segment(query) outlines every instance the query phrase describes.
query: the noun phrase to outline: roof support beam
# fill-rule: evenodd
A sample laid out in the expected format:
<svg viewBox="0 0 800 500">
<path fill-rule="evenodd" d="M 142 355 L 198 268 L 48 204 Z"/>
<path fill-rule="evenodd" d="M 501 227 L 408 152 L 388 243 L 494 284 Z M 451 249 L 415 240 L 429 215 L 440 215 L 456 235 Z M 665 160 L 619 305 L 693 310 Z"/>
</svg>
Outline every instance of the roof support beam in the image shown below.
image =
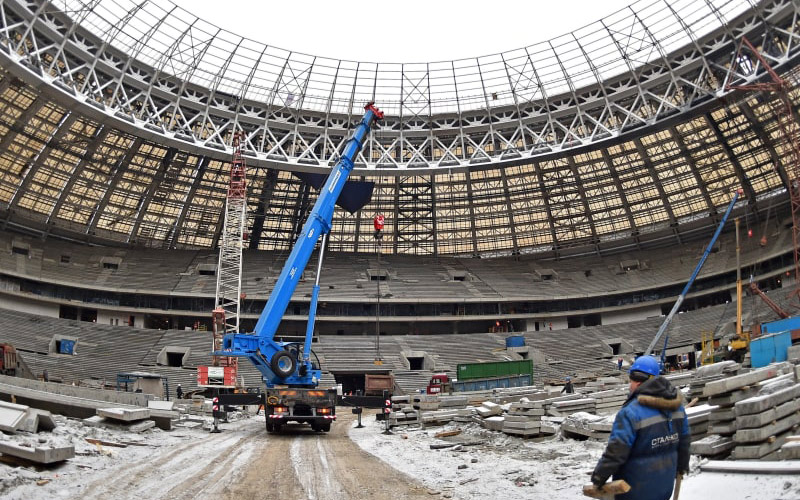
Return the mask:
<svg viewBox="0 0 800 500">
<path fill-rule="evenodd" d="M 551 234 L 552 242 L 552 248 L 555 256 L 559 257 L 559 243 L 556 236 L 554 217 L 553 215 L 548 192 L 544 183 L 543 176 L 541 169 L 541 165 L 537 162 L 533 163 L 536 178 L 538 179 L 539 188 L 545 207 Z"/>
<path fill-rule="evenodd" d="M 697 185 L 701 192 L 710 212 L 714 213 L 718 212 L 713 203 L 707 188 L 706 182 L 703 178 L 697 165 L 683 138 L 674 125 L 668 128 L 668 130 L 683 156 L 689 165 Z"/>
<path fill-rule="evenodd" d="M 729 144 L 725 136 L 720 129 L 718 124 L 709 113 L 705 113 L 704 117 L 713 131 L 722 148 L 732 165 L 739 182 L 740 187 L 744 190 L 745 195 L 749 203 L 754 203 L 756 199 L 756 194 L 746 174 L 735 153 Z"/>
<path fill-rule="evenodd" d="M 617 170 L 606 148 L 600 150 L 609 172 L 619 195 L 631 229 L 631 235 L 635 241 L 638 249 L 639 247 L 639 229 L 637 226 L 631 210 L 630 204 L 627 198 L 618 173 Z"/>
<path fill-rule="evenodd" d="M 168 248 L 173 249 L 177 247 L 178 241 L 185 222 L 186 215 L 197 190 L 203 179 L 210 159 L 206 156 L 202 156 L 198 160 L 191 186 L 181 206 L 180 212 L 171 230 L 171 238 L 169 238 Z"/>
<path fill-rule="evenodd" d="M 114 175 L 110 178 L 103 197 L 94 210 L 94 214 L 86 230 L 87 234 L 91 237 L 95 232 L 102 214 L 106 214 L 106 209 L 112 197 L 117 193 L 116 188 L 119 184 L 124 174 L 128 171 L 132 158 L 137 155 L 141 146 L 144 141 L 142 138 L 138 137 L 133 140 L 123 154 L 114 165 Z"/>
<path fill-rule="evenodd" d="M 650 175 L 654 186 L 658 192 L 669 218 L 670 224 L 675 229 L 677 225 L 677 221 L 667 195 L 663 188 L 661 181 L 655 168 L 649 158 L 647 151 L 640 138 L 633 139 L 633 141 L 642 161 Z"/>
</svg>

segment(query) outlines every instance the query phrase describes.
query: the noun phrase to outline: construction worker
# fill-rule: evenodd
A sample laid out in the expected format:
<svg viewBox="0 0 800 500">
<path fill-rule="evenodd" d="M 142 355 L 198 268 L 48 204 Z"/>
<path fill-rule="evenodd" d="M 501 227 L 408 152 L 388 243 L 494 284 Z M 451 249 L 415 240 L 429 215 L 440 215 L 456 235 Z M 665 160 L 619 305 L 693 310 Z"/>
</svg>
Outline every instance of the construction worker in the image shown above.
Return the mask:
<svg viewBox="0 0 800 500">
<path fill-rule="evenodd" d="M 630 393 L 622 408 L 616 415 L 607 447 L 597 464 L 591 477 L 592 483 L 600 490 L 610 476 L 624 480 L 632 487 L 628 493 L 615 496 L 615 500 L 668 500 L 672 494 L 674 481 L 688 472 L 690 435 L 688 420 L 682 404 L 681 396 L 668 380 L 660 376 L 660 366 L 657 360 L 651 356 L 641 356 L 634 361 L 629 371 Z"/>
<path fill-rule="evenodd" d="M 571 376 L 570 378 L 569 376 L 565 378 L 565 384 L 561 392 L 562 394 L 566 392 L 567 394 L 571 394 L 574 393 L 574 387 L 571 381 Z"/>
<path fill-rule="evenodd" d="M 178 383 L 176 389 L 176 398 L 178 399 L 182 399 L 183 395 L 183 390 L 180 383 Z"/>
</svg>

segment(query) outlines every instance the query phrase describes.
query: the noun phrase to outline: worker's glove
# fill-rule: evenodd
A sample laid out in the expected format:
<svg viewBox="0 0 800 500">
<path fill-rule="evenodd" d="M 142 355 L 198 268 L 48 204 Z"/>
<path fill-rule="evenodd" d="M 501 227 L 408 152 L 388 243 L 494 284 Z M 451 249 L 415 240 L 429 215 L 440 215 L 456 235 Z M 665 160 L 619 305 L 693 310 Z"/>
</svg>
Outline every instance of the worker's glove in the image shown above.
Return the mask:
<svg viewBox="0 0 800 500">
<path fill-rule="evenodd" d="M 594 475 L 592 475 L 591 480 L 593 484 L 594 484 L 598 491 L 601 491 L 603 487 L 606 482 L 607 478 L 602 478 L 598 476 Z"/>
</svg>

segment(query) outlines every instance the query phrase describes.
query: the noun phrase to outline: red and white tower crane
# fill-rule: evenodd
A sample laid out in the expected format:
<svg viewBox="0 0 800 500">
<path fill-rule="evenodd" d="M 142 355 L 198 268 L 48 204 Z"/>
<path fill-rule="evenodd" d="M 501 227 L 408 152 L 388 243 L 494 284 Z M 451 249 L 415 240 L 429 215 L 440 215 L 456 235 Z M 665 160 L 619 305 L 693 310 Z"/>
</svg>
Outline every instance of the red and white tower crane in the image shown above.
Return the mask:
<svg viewBox="0 0 800 500">
<path fill-rule="evenodd" d="M 221 351 L 223 335 L 230 333 L 238 333 L 240 329 L 240 305 L 245 297 L 241 290 L 242 260 L 242 251 L 246 238 L 246 198 L 247 194 L 246 167 L 242 152 L 242 133 L 237 132 L 232 139 L 234 148 L 224 214 L 224 222 L 219 251 L 215 300 L 215 308 L 212 313 L 213 325 L 213 339 L 212 352 Z M 236 386 L 238 371 L 238 357 L 212 356 L 212 367 L 198 367 L 198 386 L 232 387 Z"/>
</svg>

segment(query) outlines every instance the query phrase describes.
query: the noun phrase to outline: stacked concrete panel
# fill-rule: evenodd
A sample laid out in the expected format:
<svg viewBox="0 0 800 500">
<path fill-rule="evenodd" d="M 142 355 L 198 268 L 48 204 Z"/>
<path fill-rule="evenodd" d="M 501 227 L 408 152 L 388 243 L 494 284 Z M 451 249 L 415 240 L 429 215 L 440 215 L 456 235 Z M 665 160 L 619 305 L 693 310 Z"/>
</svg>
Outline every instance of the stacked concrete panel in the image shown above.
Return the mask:
<svg viewBox="0 0 800 500">
<path fill-rule="evenodd" d="M 473 414 L 473 410 L 468 408 L 454 408 L 452 409 L 442 409 L 434 411 L 421 411 L 419 414 L 419 421 L 424 425 L 439 424 L 443 424 L 454 421 L 459 422 L 469 422 Z"/>
<path fill-rule="evenodd" d="M 691 400 L 695 398 L 702 399 L 707 398 L 702 394 L 707 383 L 726 378 L 737 374 L 740 369 L 740 365 L 732 361 L 725 361 L 710 365 L 699 367 L 696 371 L 690 382 L 687 397 Z"/>
<path fill-rule="evenodd" d="M 708 405 L 713 407 L 708 414 L 708 436 L 692 442 L 691 449 L 693 454 L 716 458 L 724 458 L 736 447 L 742 447 L 735 458 L 751 458 L 757 454 L 759 458 L 775 450 L 780 446 L 774 447 L 757 445 L 759 436 L 768 430 L 753 432 L 742 432 L 736 440 L 738 428 L 746 421 L 737 419 L 736 405 L 752 398 L 759 400 L 759 391 L 772 393 L 792 383 L 790 374 L 777 377 L 784 371 L 791 371 L 791 367 L 785 362 L 731 376 L 725 377 L 731 364 L 725 365 L 716 370 L 714 378 L 703 385 L 701 396 L 708 398 Z M 750 414 L 762 412 L 758 410 L 749 411 L 755 407 L 753 402 L 741 407 L 747 408 L 750 413 L 738 410 L 742 415 L 752 415 L 747 417 L 748 425 L 757 425 L 758 417 Z"/>
<path fill-rule="evenodd" d="M 733 448 L 735 444 L 731 437 L 721 436 L 717 434 L 712 434 L 691 443 L 690 448 L 690 454 L 699 455 L 704 457 L 725 458 Z"/>
<path fill-rule="evenodd" d="M 590 397 L 584 397 L 584 398 L 562 401 L 553 401 L 549 406 L 546 414 L 557 417 L 570 415 L 574 413 L 583 412 L 595 413 L 596 409 L 596 400 Z"/>
<path fill-rule="evenodd" d="M 608 439 L 612 429 L 614 420 L 609 416 L 599 416 L 584 412 L 579 412 L 568 416 L 564 420 L 561 425 L 561 432 L 564 437 L 581 439 L 588 438 L 600 440 L 604 441 Z"/>
<path fill-rule="evenodd" d="M 712 405 L 704 404 L 702 405 L 686 408 L 686 411 L 690 429 L 692 442 L 705 438 L 708 434 L 709 420 L 709 416 L 713 408 Z"/>
<path fill-rule="evenodd" d="M 766 393 L 735 403 L 736 426 L 737 430 L 733 438 L 736 445 L 732 453 L 733 458 L 740 459 L 767 459 L 778 451 L 800 422 L 800 384 L 792 384 L 774 391 L 770 391 L 765 386 Z M 785 385 L 778 381 L 772 385 Z"/>
<path fill-rule="evenodd" d="M 734 405 L 738 402 L 756 395 L 758 391 L 758 383 L 777 376 L 779 372 L 779 365 L 764 368 L 706 383 L 702 394 L 709 398 L 707 403 L 718 407 L 709 414 L 709 433 L 725 436 L 732 436 L 736 431 Z"/>
<path fill-rule="evenodd" d="M 516 403 L 511 403 L 501 431 L 507 434 L 528 437 L 539 436 L 542 432 L 542 416 L 546 413 L 541 401 L 530 401 L 524 399 Z"/>
<path fill-rule="evenodd" d="M 620 409 L 627 399 L 629 391 L 627 387 L 622 386 L 612 389 L 588 394 L 589 397 L 595 400 L 595 412 L 600 415 L 603 414 L 611 414 L 616 412 Z"/>
<path fill-rule="evenodd" d="M 390 426 L 420 424 L 419 416 L 420 412 L 411 402 L 411 396 L 404 395 L 402 396 L 392 396 L 391 401 L 392 403 L 391 412 L 388 417 Z"/>
</svg>

